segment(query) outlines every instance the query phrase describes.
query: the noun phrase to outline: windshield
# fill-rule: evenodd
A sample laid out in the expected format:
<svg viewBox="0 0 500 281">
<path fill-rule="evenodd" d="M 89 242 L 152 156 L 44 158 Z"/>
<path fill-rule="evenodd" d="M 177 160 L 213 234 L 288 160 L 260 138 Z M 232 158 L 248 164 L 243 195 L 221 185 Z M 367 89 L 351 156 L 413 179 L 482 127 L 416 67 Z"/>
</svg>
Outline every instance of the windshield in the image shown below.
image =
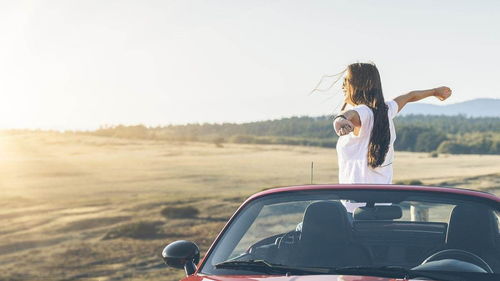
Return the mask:
<svg viewBox="0 0 500 281">
<path fill-rule="evenodd" d="M 314 191 L 274 194 L 255 200 L 242 209 L 228 227 L 210 253 L 200 271 L 206 274 L 251 274 L 247 262 L 264 261 L 268 264 L 291 268 L 313 268 L 380 267 L 395 266 L 408 269 L 455 271 L 500 272 L 500 244 L 498 203 L 473 201 L 469 197 L 421 192 L 359 190 L 355 191 Z"/>
</svg>

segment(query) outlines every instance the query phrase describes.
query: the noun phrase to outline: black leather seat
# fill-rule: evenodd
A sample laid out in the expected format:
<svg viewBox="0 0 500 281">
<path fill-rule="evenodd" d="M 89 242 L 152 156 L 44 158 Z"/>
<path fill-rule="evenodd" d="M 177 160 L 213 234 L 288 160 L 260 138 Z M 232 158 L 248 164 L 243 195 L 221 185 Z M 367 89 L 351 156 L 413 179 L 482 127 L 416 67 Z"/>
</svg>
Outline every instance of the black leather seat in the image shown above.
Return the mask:
<svg viewBox="0 0 500 281">
<path fill-rule="evenodd" d="M 340 202 L 326 201 L 320 201 L 309 204 L 304 214 L 302 229 L 299 242 L 294 255 L 294 259 L 298 265 L 304 266 L 325 267 L 351 266 L 364 265 L 371 265 L 371 260 L 369 252 L 363 247 L 352 242 L 352 227 L 348 220 L 346 208 Z"/>
<path fill-rule="evenodd" d="M 495 273 L 500 273 L 500 250 L 496 244 L 496 237 L 498 234 L 498 227 L 495 215 L 489 208 L 481 205 L 458 205 L 453 210 L 450 217 L 446 240 L 445 249 L 459 249 L 474 253 L 480 257 L 488 263 Z"/>
</svg>

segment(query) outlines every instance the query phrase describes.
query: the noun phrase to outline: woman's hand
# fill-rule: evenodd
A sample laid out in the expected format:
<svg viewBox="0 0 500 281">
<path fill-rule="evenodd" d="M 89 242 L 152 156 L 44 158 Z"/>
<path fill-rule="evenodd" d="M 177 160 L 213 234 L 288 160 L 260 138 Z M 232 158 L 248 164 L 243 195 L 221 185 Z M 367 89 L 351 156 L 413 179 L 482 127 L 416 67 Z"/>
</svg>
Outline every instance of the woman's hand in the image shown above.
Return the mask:
<svg viewBox="0 0 500 281">
<path fill-rule="evenodd" d="M 434 91 L 434 96 L 435 96 L 442 101 L 443 101 L 450 97 L 452 93 L 451 89 L 448 87 L 446 87 L 442 86 L 444 87 L 435 88 Z"/>
<path fill-rule="evenodd" d="M 333 125 L 335 131 L 338 136 L 343 136 L 348 134 L 353 131 L 355 126 L 354 126 L 352 122 L 344 118 L 340 117 L 334 120 Z"/>
</svg>

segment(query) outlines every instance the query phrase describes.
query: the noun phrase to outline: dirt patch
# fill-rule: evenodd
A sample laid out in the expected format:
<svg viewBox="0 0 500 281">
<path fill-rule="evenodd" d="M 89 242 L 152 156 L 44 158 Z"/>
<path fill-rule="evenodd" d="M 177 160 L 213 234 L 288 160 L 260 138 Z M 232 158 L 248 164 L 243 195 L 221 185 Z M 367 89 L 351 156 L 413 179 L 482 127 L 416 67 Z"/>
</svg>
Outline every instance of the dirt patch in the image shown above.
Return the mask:
<svg viewBox="0 0 500 281">
<path fill-rule="evenodd" d="M 238 203 L 240 204 L 244 202 L 244 200 L 248 197 L 244 196 L 234 196 L 236 197 L 232 197 L 222 198 L 222 201 L 227 202 Z"/>
<path fill-rule="evenodd" d="M 171 218 L 169 219 L 176 218 L 193 218 L 197 217 L 200 212 L 197 208 L 190 206 L 187 206 L 183 207 L 166 207 L 161 210 L 161 215 L 165 217 L 166 218 Z"/>
<path fill-rule="evenodd" d="M 64 241 L 68 239 L 69 238 L 62 239 L 64 238 L 54 238 L 56 239 L 38 240 L 33 240 L 17 242 L 8 244 L 0 245 L 0 255 L 4 255 L 20 251 L 32 249 L 34 248 L 45 247 L 57 244 Z"/>
<path fill-rule="evenodd" d="M 209 197 L 190 197 L 189 199 L 181 200 L 165 201 L 151 202 L 139 204 L 128 208 L 122 209 L 122 211 L 132 211 L 134 212 L 142 210 L 155 208 L 160 207 L 167 207 L 171 206 L 174 207 L 187 204 L 191 204 L 201 202 L 210 199 Z"/>
<path fill-rule="evenodd" d="M 129 220 L 132 216 L 118 216 L 114 217 L 96 218 L 85 219 L 69 223 L 63 227 L 59 228 L 57 231 L 62 231 L 67 232 L 74 231 L 78 231 L 96 228 L 114 225 L 115 224 Z"/>
</svg>

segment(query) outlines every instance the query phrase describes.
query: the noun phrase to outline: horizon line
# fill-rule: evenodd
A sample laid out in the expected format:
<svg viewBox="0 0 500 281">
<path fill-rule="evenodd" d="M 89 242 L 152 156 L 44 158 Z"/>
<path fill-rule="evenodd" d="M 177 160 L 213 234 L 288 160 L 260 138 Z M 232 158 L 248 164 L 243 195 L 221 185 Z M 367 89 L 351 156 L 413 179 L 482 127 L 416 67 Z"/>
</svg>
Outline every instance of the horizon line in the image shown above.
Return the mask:
<svg viewBox="0 0 500 281">
<path fill-rule="evenodd" d="M 121 126 L 126 127 L 132 127 L 141 126 L 148 129 L 157 128 L 197 125 L 201 126 L 210 125 L 243 125 L 253 123 L 275 121 L 279 121 L 284 119 L 301 118 L 321 118 L 328 117 L 328 115 L 311 116 L 307 115 L 303 115 L 301 116 L 292 116 L 270 119 L 236 122 L 196 122 L 177 124 L 150 125 L 142 123 L 131 123 L 127 124 L 125 123 L 100 125 L 99 127 L 90 129 L 71 129 L 37 128 L 0 128 L 0 133 L 17 132 L 27 131 L 30 132 L 43 132 L 74 133 L 79 133 L 94 132 L 101 129 L 114 128 Z M 489 118 L 500 119 L 500 116 L 468 116 L 465 114 L 440 115 L 436 114 L 415 114 L 412 113 L 408 114 L 401 114 L 405 117 L 414 116 L 420 116 L 437 117 L 441 116 L 450 117 L 457 117 L 462 116 L 468 119 L 472 119 Z"/>
</svg>

